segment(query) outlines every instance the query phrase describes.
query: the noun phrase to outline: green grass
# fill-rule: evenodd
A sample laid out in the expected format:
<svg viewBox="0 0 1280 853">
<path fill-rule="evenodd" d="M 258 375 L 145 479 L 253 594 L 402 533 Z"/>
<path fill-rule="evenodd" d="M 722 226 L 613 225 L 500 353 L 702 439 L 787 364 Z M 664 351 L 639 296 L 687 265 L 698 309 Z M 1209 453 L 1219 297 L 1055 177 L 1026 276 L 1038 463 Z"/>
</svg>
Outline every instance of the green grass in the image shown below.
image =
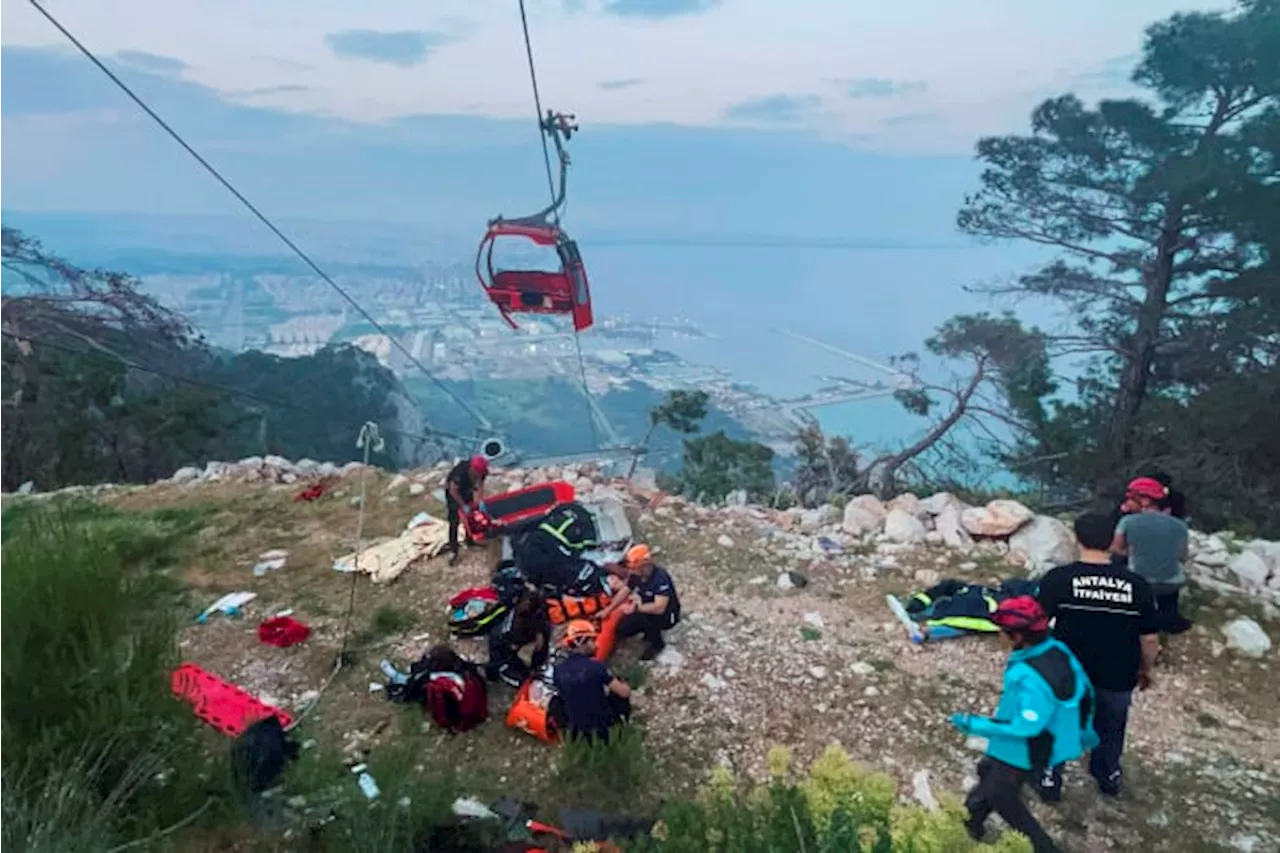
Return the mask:
<svg viewBox="0 0 1280 853">
<path fill-rule="evenodd" d="M 205 751 L 200 726 L 188 708 L 170 695 L 167 676 L 178 661 L 175 617 L 182 593 L 161 570 L 176 561 L 181 543 L 196 529 L 196 519 L 184 513 L 126 515 L 92 503 L 7 507 L 4 517 L 2 597 L 3 714 L 4 846 L 16 849 L 95 851 L 148 835 L 183 819 L 212 799 L 201 814 L 211 818 L 230 804 L 229 773 Z"/>
</svg>

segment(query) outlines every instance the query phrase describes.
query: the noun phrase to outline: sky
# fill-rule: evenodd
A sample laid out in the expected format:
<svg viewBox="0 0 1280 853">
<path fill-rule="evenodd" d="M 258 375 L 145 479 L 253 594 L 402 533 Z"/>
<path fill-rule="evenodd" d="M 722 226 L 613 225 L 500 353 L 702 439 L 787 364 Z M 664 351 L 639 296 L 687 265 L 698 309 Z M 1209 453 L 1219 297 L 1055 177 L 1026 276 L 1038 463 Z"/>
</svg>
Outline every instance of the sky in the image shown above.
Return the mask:
<svg viewBox="0 0 1280 853">
<path fill-rule="evenodd" d="M 901 0 L 895 3 L 798 0 L 527 0 L 543 103 L 576 114 L 583 130 L 573 141 L 569 220 L 593 231 L 723 234 L 763 233 L 848 239 L 951 239 L 955 206 L 977 178 L 971 151 L 981 135 L 1021 131 L 1037 102 L 1068 89 L 1090 99 L 1131 93 L 1127 79 L 1146 25 L 1182 8 L 1224 8 L 1223 2 L 1063 0 Z M 526 214 L 540 205 L 545 189 L 517 3 L 467 0 L 351 2 L 344 0 L 183 0 L 46 0 L 49 9 L 249 195 L 278 215 L 458 226 L 481 216 Z M 24 0 L 2 0 L 4 210 L 229 214 L 235 205 Z"/>
</svg>

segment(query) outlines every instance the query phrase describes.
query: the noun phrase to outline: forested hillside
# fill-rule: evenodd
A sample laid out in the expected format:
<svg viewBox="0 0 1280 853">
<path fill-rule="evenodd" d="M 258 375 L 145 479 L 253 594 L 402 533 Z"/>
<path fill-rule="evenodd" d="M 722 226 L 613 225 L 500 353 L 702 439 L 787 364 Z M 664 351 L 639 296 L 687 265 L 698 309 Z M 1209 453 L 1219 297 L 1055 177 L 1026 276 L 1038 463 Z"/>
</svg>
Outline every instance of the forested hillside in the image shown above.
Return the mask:
<svg viewBox="0 0 1280 853">
<path fill-rule="evenodd" d="M 80 269 L 45 251 L 39 243 L 11 229 L 3 230 L 4 285 L 3 312 L 3 488 L 12 491 L 29 480 L 42 490 L 80 483 L 153 481 L 186 464 L 269 453 L 341 462 L 357 457 L 354 438 L 362 422 L 377 420 L 388 438 L 382 464 L 411 465 L 423 458 L 422 420 L 399 381 L 370 354 L 348 346 L 328 347 L 307 358 L 286 359 L 255 352 L 233 355 L 211 349 L 183 319 L 138 291 L 135 279 L 121 273 Z"/>
</svg>

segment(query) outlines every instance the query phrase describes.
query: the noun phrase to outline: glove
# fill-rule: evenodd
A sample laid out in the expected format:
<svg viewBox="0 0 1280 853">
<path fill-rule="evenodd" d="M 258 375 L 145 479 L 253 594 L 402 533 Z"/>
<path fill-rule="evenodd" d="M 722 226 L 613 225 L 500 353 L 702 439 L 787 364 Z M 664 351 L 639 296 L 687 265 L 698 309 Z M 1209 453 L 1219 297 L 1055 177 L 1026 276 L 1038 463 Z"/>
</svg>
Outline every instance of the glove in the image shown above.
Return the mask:
<svg viewBox="0 0 1280 853">
<path fill-rule="evenodd" d="M 971 715 L 966 713 L 953 713 L 950 718 L 951 723 L 960 733 L 968 734 L 971 723 Z"/>
</svg>

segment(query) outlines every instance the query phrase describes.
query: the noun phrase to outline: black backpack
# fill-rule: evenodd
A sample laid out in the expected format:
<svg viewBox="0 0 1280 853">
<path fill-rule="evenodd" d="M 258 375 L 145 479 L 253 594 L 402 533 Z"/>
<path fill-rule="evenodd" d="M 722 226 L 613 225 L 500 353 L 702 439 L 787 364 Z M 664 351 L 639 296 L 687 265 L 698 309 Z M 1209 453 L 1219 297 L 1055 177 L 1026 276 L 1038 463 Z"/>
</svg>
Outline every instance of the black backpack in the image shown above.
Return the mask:
<svg viewBox="0 0 1280 853">
<path fill-rule="evenodd" d="M 575 501 L 558 505 L 548 512 L 540 527 L 549 527 L 557 531 L 564 542 L 568 543 L 570 547 L 581 550 L 598 545 L 599 533 L 594 517 L 586 507 Z"/>
</svg>

